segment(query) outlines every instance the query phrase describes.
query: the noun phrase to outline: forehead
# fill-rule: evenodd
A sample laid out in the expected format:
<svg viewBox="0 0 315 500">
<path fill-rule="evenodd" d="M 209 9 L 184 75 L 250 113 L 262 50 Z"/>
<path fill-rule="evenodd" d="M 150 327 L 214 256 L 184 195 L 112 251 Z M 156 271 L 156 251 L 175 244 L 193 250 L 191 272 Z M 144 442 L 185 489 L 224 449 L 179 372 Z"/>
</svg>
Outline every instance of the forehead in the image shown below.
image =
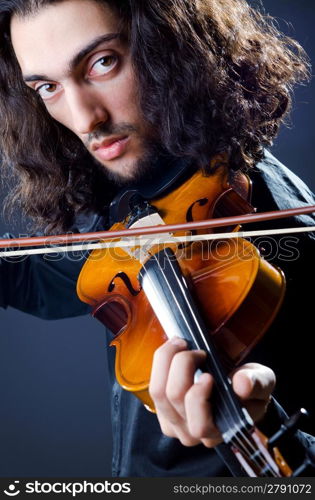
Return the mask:
<svg viewBox="0 0 315 500">
<path fill-rule="evenodd" d="M 57 76 L 67 65 L 71 58 L 94 39 L 100 36 L 112 33 L 117 33 L 119 29 L 119 20 L 117 14 L 106 5 L 92 0 L 64 0 L 64 1 L 46 6 L 31 16 L 23 17 L 13 16 L 11 23 L 11 32 L 12 44 L 23 73 L 43 73 Z"/>
</svg>

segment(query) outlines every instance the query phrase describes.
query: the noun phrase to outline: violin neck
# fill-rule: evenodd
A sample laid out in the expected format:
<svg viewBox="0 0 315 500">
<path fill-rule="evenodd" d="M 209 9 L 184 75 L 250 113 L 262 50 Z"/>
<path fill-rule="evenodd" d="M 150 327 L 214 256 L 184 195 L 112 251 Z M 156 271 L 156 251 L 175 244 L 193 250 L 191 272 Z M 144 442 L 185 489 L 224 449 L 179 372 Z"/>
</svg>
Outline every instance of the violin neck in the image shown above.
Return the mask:
<svg viewBox="0 0 315 500">
<path fill-rule="evenodd" d="M 215 423 L 222 435 L 224 440 L 231 448 L 237 458 L 249 476 L 260 476 L 275 477 L 279 476 L 278 469 L 267 449 L 261 441 L 257 433 L 253 422 L 246 409 L 242 407 L 234 392 L 229 378 L 223 369 L 214 345 L 190 293 L 189 288 L 173 252 L 168 248 L 152 256 L 143 266 L 139 274 L 139 280 L 148 299 L 166 334 L 170 338 L 177 336 L 186 340 L 190 349 L 201 349 L 207 352 L 207 358 L 201 370 L 210 372 L 215 379 L 215 389 L 212 397 Z M 196 376 L 202 371 L 198 370 Z"/>
</svg>

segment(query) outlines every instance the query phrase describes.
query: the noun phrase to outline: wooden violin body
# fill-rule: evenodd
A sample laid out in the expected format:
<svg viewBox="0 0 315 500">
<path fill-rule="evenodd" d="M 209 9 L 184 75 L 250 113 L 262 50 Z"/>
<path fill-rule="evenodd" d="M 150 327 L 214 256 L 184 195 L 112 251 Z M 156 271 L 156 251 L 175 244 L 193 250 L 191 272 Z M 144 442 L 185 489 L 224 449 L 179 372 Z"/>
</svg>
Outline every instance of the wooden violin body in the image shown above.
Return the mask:
<svg viewBox="0 0 315 500">
<path fill-rule="evenodd" d="M 221 360 L 228 370 L 240 362 L 263 335 L 278 311 L 284 294 L 285 284 L 283 273 L 262 259 L 256 247 L 244 239 L 238 238 L 210 243 L 200 242 L 175 246 L 169 245 L 173 251 L 204 319 L 209 333 L 220 353 Z M 77 285 L 79 298 L 93 307 L 93 315 L 109 328 L 114 336 L 111 345 L 117 347 L 115 369 L 117 379 L 121 386 L 137 395 L 149 409 L 155 410 L 148 391 L 153 355 L 155 351 L 167 338 L 161 325 L 140 285 L 139 276 L 142 264 L 121 247 L 93 251 L 83 267 Z M 199 171 L 166 196 L 151 201 L 152 205 L 156 208 L 166 224 L 206 219 L 218 214 L 225 214 L 232 209 L 240 214 L 250 206 L 247 199 L 249 187 L 243 177 L 231 187 L 226 169 L 220 166 L 213 175 L 205 177 Z M 113 226 L 113 231 L 125 227 L 129 221 L 124 221 Z M 158 251 L 161 247 L 157 246 L 150 249 L 150 255 Z"/>
</svg>

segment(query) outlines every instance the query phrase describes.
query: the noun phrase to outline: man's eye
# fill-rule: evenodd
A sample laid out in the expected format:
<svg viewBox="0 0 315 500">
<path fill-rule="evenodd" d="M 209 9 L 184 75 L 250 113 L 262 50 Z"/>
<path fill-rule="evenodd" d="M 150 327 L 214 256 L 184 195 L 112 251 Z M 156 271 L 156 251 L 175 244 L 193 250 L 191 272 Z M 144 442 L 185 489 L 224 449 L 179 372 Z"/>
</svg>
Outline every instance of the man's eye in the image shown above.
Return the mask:
<svg viewBox="0 0 315 500">
<path fill-rule="evenodd" d="M 35 87 L 35 90 L 44 100 L 53 97 L 57 89 L 57 84 L 47 83 L 40 85 L 37 87 Z"/>
<path fill-rule="evenodd" d="M 102 76 L 110 72 L 117 64 L 118 60 L 116 56 L 112 55 L 107 55 L 109 56 L 104 56 L 96 61 L 92 66 L 90 71 L 89 74 L 91 76 Z"/>
</svg>

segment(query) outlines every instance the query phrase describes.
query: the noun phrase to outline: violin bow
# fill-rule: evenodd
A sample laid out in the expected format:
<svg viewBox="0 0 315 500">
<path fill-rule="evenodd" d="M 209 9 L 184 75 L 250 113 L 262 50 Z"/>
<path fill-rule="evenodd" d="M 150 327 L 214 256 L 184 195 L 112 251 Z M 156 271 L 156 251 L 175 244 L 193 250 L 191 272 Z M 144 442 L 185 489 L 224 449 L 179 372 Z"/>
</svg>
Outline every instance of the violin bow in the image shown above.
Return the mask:
<svg viewBox="0 0 315 500">
<path fill-rule="evenodd" d="M 0 248 L 6 249 L 15 248 L 15 250 L 5 250 L 0 253 L 0 257 L 9 257 L 13 256 L 62 252 L 81 251 L 121 246 L 129 247 L 148 243 L 148 238 L 154 239 L 163 233 L 172 233 L 180 231 L 205 230 L 221 227 L 235 226 L 243 224 L 273 220 L 295 216 L 315 213 L 315 205 L 296 208 L 251 214 L 247 215 L 225 217 L 185 223 L 140 227 L 115 231 L 110 230 L 85 233 L 65 234 L 61 235 L 12 238 L 0 240 Z M 298 227 L 259 231 L 243 231 L 222 233 L 190 235 L 177 237 L 171 236 L 174 244 L 174 238 L 179 242 L 184 242 L 230 238 L 249 237 L 295 233 L 311 232 L 315 231 L 315 226 Z M 20 250 L 21 248 L 32 247 L 46 247 L 26 250 Z M 108 241 L 106 240 L 116 240 L 120 238 L 128 238 L 128 240 Z M 167 239 L 163 239 L 163 243 L 167 243 Z M 86 243 L 79 246 L 78 243 Z M 91 243 L 97 241 L 101 243 Z"/>
</svg>

